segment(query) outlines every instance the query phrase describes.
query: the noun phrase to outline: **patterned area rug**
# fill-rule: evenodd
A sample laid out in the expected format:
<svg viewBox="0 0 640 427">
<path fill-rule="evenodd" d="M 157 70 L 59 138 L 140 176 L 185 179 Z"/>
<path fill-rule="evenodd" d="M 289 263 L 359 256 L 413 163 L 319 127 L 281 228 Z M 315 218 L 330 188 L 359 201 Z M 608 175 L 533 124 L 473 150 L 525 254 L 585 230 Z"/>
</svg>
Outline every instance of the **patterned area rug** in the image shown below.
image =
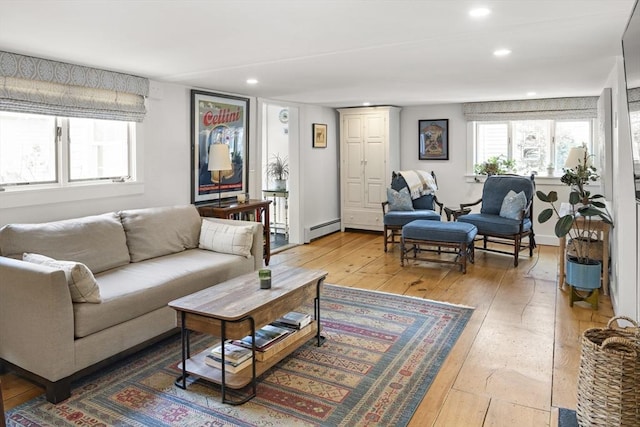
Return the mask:
<svg viewBox="0 0 640 427">
<path fill-rule="evenodd" d="M 40 397 L 9 411 L 7 417 L 9 426 L 278 426 L 361 426 L 372 425 L 395 426 L 406 425 L 429 388 L 438 371 L 472 314 L 472 309 L 420 299 L 329 285 L 325 285 L 322 297 L 322 326 L 326 342 L 318 349 L 313 339 L 259 378 L 257 397 L 244 405 L 234 406 L 221 404 L 219 387 L 203 380 L 194 380 L 185 391 L 172 385 L 179 373 L 180 345 L 179 334 L 114 365 L 108 370 L 74 383 L 71 398 L 57 405 L 50 404 Z M 211 336 L 193 334 L 192 351 L 213 344 Z"/>
</svg>

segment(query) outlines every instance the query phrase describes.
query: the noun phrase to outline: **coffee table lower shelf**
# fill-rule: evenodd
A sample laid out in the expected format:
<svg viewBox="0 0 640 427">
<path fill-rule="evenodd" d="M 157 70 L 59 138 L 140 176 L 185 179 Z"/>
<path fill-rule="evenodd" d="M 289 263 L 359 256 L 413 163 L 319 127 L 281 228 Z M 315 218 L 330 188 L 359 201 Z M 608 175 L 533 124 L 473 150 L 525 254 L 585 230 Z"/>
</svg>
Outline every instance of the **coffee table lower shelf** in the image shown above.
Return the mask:
<svg viewBox="0 0 640 427">
<path fill-rule="evenodd" d="M 255 371 L 256 377 L 261 375 L 312 338 L 316 336 L 318 328 L 316 322 L 312 322 L 310 325 L 285 338 L 273 346 L 275 351 L 271 357 L 263 361 L 255 360 Z M 204 359 L 211 351 L 214 345 L 186 360 L 186 372 L 204 379 L 218 384 L 222 384 L 222 371 L 206 364 Z M 250 384 L 253 379 L 251 366 L 250 366 L 237 373 L 225 372 L 225 386 L 231 389 L 241 389 Z M 179 363 L 178 368 L 182 370 L 182 363 Z"/>
</svg>

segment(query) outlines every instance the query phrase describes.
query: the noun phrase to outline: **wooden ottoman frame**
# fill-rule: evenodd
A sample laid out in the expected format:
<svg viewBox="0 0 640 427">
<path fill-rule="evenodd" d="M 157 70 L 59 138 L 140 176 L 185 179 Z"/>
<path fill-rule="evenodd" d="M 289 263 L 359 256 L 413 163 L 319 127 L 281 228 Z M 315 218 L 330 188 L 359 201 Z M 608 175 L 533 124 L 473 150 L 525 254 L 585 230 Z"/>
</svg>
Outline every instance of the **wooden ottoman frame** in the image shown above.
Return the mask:
<svg viewBox="0 0 640 427">
<path fill-rule="evenodd" d="M 470 241 L 454 242 L 449 242 L 436 239 L 431 240 L 423 238 L 411 237 L 405 236 L 406 230 L 410 230 L 412 223 L 410 223 L 402 229 L 401 248 L 400 254 L 401 258 L 401 266 L 404 266 L 404 261 L 410 259 L 409 253 L 413 253 L 412 258 L 416 260 L 448 264 L 454 264 L 459 265 L 462 272 L 466 274 L 467 261 L 473 263 L 475 255 L 474 242 L 477 231 L 471 237 Z M 431 257 L 419 257 L 418 254 L 422 252 L 436 252 L 437 254 L 448 253 L 457 255 L 453 260 Z M 436 222 L 438 228 L 442 231 L 446 231 L 448 227 L 459 223 L 444 223 Z M 422 246 L 436 247 L 438 249 L 427 249 Z M 442 251 L 442 247 L 453 249 L 452 250 Z M 418 223 L 423 221 L 414 221 Z"/>
</svg>

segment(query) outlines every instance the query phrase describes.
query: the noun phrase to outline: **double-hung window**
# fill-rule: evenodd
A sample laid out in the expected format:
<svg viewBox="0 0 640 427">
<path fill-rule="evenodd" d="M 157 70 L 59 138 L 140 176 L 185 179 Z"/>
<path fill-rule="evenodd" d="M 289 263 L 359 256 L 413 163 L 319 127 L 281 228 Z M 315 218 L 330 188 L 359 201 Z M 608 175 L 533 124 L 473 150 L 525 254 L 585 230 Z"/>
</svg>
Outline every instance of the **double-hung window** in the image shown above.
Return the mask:
<svg viewBox="0 0 640 427">
<path fill-rule="evenodd" d="M 94 181 L 121 181 L 132 176 L 135 123 L 122 121 L 80 118 L 71 118 L 12 112 L 0 112 L 0 186 L 35 186 L 50 185 L 63 187 L 75 183 Z"/>
<path fill-rule="evenodd" d="M 586 145 L 590 153 L 593 153 L 593 126 L 591 118 L 578 120 L 528 120 L 506 121 L 477 121 L 473 123 L 474 129 L 474 164 L 479 164 L 493 157 L 501 156 L 515 161 L 516 172 L 522 174 L 529 174 L 533 172 L 542 173 L 552 168 L 557 172 L 561 172 L 571 147 Z"/>
</svg>

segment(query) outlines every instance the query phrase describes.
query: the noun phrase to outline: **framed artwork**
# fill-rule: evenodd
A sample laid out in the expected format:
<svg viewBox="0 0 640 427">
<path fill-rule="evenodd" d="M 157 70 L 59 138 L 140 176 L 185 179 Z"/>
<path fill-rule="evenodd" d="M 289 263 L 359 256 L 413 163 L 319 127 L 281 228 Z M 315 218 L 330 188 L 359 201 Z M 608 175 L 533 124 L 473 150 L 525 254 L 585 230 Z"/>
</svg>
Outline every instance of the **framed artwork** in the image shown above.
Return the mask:
<svg viewBox="0 0 640 427">
<path fill-rule="evenodd" d="M 191 202 L 195 205 L 209 203 L 214 200 L 233 197 L 246 193 L 248 178 L 248 162 L 249 98 L 244 98 L 205 92 L 191 89 L 191 142 L 192 146 L 191 155 L 191 187 L 192 191 Z M 226 144 L 230 157 L 231 169 L 216 171 L 209 171 L 209 149 L 212 144 Z"/>
<path fill-rule="evenodd" d="M 449 160 L 448 144 L 449 146 L 448 119 L 438 119 L 436 120 L 419 120 L 419 142 L 419 160 Z"/>
<path fill-rule="evenodd" d="M 314 123 L 312 133 L 313 133 L 312 138 L 312 148 L 327 148 L 327 124 L 322 124 Z"/>
</svg>

